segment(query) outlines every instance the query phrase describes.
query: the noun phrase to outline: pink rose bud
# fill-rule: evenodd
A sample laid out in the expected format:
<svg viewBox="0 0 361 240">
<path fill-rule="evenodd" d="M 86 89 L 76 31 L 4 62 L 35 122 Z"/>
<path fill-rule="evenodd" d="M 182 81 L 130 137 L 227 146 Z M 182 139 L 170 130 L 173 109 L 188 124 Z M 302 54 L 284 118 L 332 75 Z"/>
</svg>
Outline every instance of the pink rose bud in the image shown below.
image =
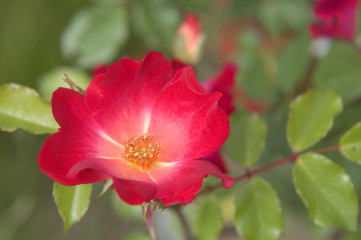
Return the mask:
<svg viewBox="0 0 361 240">
<path fill-rule="evenodd" d="M 175 57 L 183 62 L 190 64 L 194 64 L 198 62 L 200 57 L 201 48 L 204 40 L 204 35 L 201 31 L 201 23 L 197 16 L 192 14 L 188 14 L 177 30 L 177 33 L 174 45 L 174 53 Z"/>
</svg>

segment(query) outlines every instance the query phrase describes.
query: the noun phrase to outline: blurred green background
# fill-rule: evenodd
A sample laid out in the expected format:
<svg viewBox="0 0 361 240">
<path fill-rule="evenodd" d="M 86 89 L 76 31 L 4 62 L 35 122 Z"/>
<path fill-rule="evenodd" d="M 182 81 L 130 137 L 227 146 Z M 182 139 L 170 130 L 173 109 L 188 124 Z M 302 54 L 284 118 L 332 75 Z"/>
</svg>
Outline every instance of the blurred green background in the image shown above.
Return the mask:
<svg viewBox="0 0 361 240">
<path fill-rule="evenodd" d="M 0 239 L 7 240 L 20 239 L 124 239 L 127 234 L 133 231 L 148 233 L 141 220 L 141 212 L 138 218 L 122 220 L 117 214 L 115 208 L 109 206 L 113 195 L 109 194 L 96 202 L 92 199 L 91 208 L 83 221 L 65 235 L 63 231 L 63 224 L 57 212 L 52 196 L 52 181 L 39 171 L 37 163 L 38 153 L 47 136 L 35 136 L 19 130 L 14 133 L 0 132 Z M 37 84 L 42 75 L 59 66 L 69 66 L 73 64 L 61 56 L 60 45 L 60 36 L 76 12 L 83 7 L 94 3 L 81 0 L 50 1 L 42 0 L 18 0 L 12 1 L 0 0 L 0 83 L 13 82 L 36 88 Z M 118 199 L 113 197 L 116 206 L 121 203 Z M 62 75 L 60 75 L 59 85 L 62 81 Z"/>
<path fill-rule="evenodd" d="M 218 73 L 225 62 L 232 60 L 240 66 L 237 82 L 250 96 L 274 107 L 266 117 L 269 130 L 266 147 L 259 166 L 289 156 L 290 152 L 285 135 L 285 129 L 289 101 L 313 61 L 310 53 L 311 42 L 307 26 L 312 19 L 311 1 L 301 0 L 211 0 L 87 0 L 16 0 L 10 1 L 0 0 L 0 83 L 14 82 L 35 88 L 45 98 L 49 100 L 51 91 L 62 84 L 62 74 L 65 70 L 76 83 L 87 85 L 92 67 L 112 62 L 125 55 L 140 60 L 151 50 L 160 51 L 171 60 L 172 46 L 177 28 L 186 14 L 192 12 L 200 17 L 206 38 L 201 60 L 195 67 L 198 78 L 204 80 Z M 35 136 L 19 130 L 13 133 L 0 132 L 0 239 L 8 240 L 39 239 L 149 239 L 139 207 L 127 207 L 111 192 L 91 204 L 84 218 L 64 235 L 62 222 L 58 214 L 51 194 L 53 182 L 38 170 L 37 157 L 46 136 Z M 262 174 L 275 188 L 280 197 L 285 217 L 285 227 L 280 239 L 293 240 L 346 239 L 347 235 L 335 229 L 317 227 L 310 220 L 306 209 L 296 194 L 292 184 L 291 165 L 285 165 Z M 343 133 L 361 119 L 360 93 L 358 89 L 350 98 L 346 98 L 346 109 L 336 120 L 335 126 L 326 141 L 321 142 L 316 148 L 335 144 Z M 223 215 L 226 222 L 221 239 L 237 239 L 234 229 L 229 224 L 232 213 L 232 202 L 227 201 L 227 195 L 231 196 L 240 189 L 241 183 L 228 190 L 221 190 Z M 344 166 L 354 182 L 357 192 L 361 193 L 361 167 L 345 160 L 339 153 L 331 152 L 328 157 Z M 157 218 L 159 229 L 165 234 L 173 234 L 174 239 L 179 239 L 182 234 L 174 214 L 169 215 L 163 212 Z M 191 220 L 191 211 L 201 202 L 201 198 L 183 209 Z M 93 196 L 100 192 L 102 184 L 95 184 Z M 242 169 L 236 165 L 233 175 L 241 175 Z M 310 81 L 310 85 L 317 85 L 318 81 Z M 168 235 L 159 239 L 171 239 Z M 347 61 L 348 55 L 341 60 Z M 168 218 L 174 219 L 169 224 Z"/>
</svg>

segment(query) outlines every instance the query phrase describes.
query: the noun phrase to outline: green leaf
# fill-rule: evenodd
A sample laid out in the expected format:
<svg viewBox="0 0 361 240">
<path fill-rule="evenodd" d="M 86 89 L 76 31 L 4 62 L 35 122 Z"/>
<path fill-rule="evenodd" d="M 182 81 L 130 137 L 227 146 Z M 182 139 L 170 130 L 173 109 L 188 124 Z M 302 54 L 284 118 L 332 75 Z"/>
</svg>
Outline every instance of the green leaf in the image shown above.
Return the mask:
<svg viewBox="0 0 361 240">
<path fill-rule="evenodd" d="M 309 7 L 304 1 L 300 2 L 294 1 L 265 1 L 262 5 L 259 13 L 262 22 L 265 27 L 270 33 L 274 35 L 278 35 L 284 32 L 289 29 L 297 30 L 298 29 L 303 30 L 307 25 L 311 18 L 311 16 L 309 13 Z"/>
<path fill-rule="evenodd" d="M 317 225 L 326 226 L 333 226 L 338 227 L 344 230 L 352 231 L 356 230 L 358 211 L 358 201 L 357 196 L 350 178 L 340 166 L 334 163 L 324 156 L 316 153 L 309 153 L 300 156 L 294 166 L 293 173 L 294 184 L 298 194 L 302 199 L 309 210 L 310 215 L 312 219 Z"/>
<path fill-rule="evenodd" d="M 235 201 L 236 208 L 235 219 L 236 231 L 246 240 L 274 240 L 278 238 L 283 228 L 283 224 L 284 224 L 280 202 L 276 193 L 270 184 L 258 177 L 253 177 L 239 193 Z"/>
<path fill-rule="evenodd" d="M 84 8 L 77 13 L 63 34 L 61 44 L 62 54 L 69 59 L 74 59 L 77 64 L 83 67 L 93 67 L 98 64 L 108 63 L 115 58 L 126 41 L 129 33 L 127 11 L 124 7 L 105 7 L 94 6 Z"/>
<path fill-rule="evenodd" d="M 105 183 L 101 192 L 96 196 L 96 200 L 103 196 L 110 188 L 113 184 L 113 179 L 111 178 L 109 179 L 105 182 Z"/>
<path fill-rule="evenodd" d="M 296 38 L 286 46 L 277 59 L 278 73 L 278 77 L 279 85 L 283 93 L 286 94 L 295 88 L 298 83 L 304 76 L 306 70 L 310 63 L 310 57 L 309 55 L 310 41 L 308 34 L 307 36 L 301 36 Z"/>
<path fill-rule="evenodd" d="M 340 94 L 342 98 L 345 102 L 349 102 L 355 99 L 361 95 L 361 86 L 360 82 L 361 76 L 361 62 L 360 55 L 359 51 L 355 47 L 348 43 L 344 42 L 336 42 L 333 46 L 329 53 L 320 61 L 316 68 L 314 73 L 313 80 L 316 86 L 324 89 L 330 88 L 336 90 Z"/>
<path fill-rule="evenodd" d="M 231 126 L 230 135 L 225 144 L 225 148 L 230 157 L 234 160 L 238 162 L 243 166 L 248 167 L 252 166 L 259 158 L 263 151 L 265 146 L 265 140 L 267 132 L 267 125 L 265 120 L 260 116 L 256 114 L 234 114 L 231 119 Z"/>
<path fill-rule="evenodd" d="M 41 97 L 46 100 L 51 100 L 52 94 L 57 88 L 62 87 L 69 88 L 69 86 L 64 80 L 64 74 L 67 74 L 68 76 L 76 85 L 85 90 L 89 84 L 91 80 L 90 75 L 85 72 L 75 68 L 67 67 L 58 67 L 42 75 L 37 82 L 37 89 Z"/>
<path fill-rule="evenodd" d="M 198 211 L 194 220 L 194 225 L 195 236 L 200 240 L 207 240 L 218 239 L 222 229 L 223 224 L 220 207 L 218 203 L 212 198 L 208 198 L 203 201 L 201 206 L 197 209 Z"/>
<path fill-rule="evenodd" d="M 245 91 L 252 98 L 269 102 L 277 101 L 278 95 L 277 90 L 278 86 L 276 77 L 277 71 L 277 64 L 275 56 L 271 51 L 261 51 L 262 45 L 260 36 L 252 30 L 242 32 L 239 43 L 242 47 L 242 52 L 238 54 L 238 64 L 243 68 L 238 75 L 237 82 Z"/>
<path fill-rule="evenodd" d="M 92 184 L 87 184 L 72 186 L 64 186 L 58 183 L 54 183 L 53 192 L 53 196 L 56 204 L 58 208 L 59 213 L 64 223 L 64 231 L 66 232 L 72 225 L 80 220 L 88 209 L 92 187 Z"/>
<path fill-rule="evenodd" d="M 333 117 L 341 112 L 343 108 L 342 100 L 336 92 L 330 90 L 330 91 L 323 92 L 312 89 L 293 100 L 290 106 L 290 109 L 287 128 L 287 133 L 288 141 L 291 147 L 296 153 L 306 149 L 319 141 L 327 135 L 333 124 Z"/>
<path fill-rule="evenodd" d="M 211 4 L 212 3 L 207 0 L 179 0 L 181 1 L 177 1 L 181 4 L 181 7 L 187 12 L 199 13 L 208 11 Z"/>
<path fill-rule="evenodd" d="M 19 128 L 34 134 L 38 134 L 53 133 L 57 131 L 59 127 L 53 117 L 50 104 L 42 100 L 34 90 L 27 87 L 12 83 L 8 84 L 0 85 L 0 130 L 11 132 Z"/>
<path fill-rule="evenodd" d="M 340 150 L 344 156 L 345 156 L 349 159 L 359 164 L 361 164 L 361 122 L 359 122 L 347 132 L 345 133 L 341 139 L 339 144 L 340 146 Z"/>
<path fill-rule="evenodd" d="M 230 2 L 230 15 L 233 17 L 241 17 L 239 16 L 246 17 L 250 17 L 254 18 L 259 16 L 260 8 L 261 4 L 260 6 L 259 2 L 252 0 L 244 0 L 240 1 L 234 1 Z"/>
<path fill-rule="evenodd" d="M 181 20 L 180 15 L 177 8 L 174 7 L 174 5 L 169 3 L 169 1 L 161 0 L 141 0 L 133 2 L 132 6 L 132 23 L 134 27 L 134 30 L 138 36 L 142 39 L 149 49 L 165 52 L 164 51 L 170 50 L 172 45 L 176 31 Z"/>
</svg>

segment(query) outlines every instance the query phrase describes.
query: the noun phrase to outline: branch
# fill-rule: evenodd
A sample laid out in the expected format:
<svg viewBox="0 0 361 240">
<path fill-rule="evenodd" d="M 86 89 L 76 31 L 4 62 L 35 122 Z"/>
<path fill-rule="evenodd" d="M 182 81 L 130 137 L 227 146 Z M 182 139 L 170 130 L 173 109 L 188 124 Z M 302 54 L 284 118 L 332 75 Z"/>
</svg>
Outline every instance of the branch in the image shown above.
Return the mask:
<svg viewBox="0 0 361 240">
<path fill-rule="evenodd" d="M 299 156 L 301 154 L 292 153 L 292 155 L 286 158 L 277 161 L 258 168 L 254 170 L 248 170 L 247 168 L 245 173 L 239 176 L 234 178 L 235 181 L 241 181 L 247 178 L 251 178 L 253 175 L 258 174 L 267 170 L 286 163 L 291 162 L 295 162 Z M 216 184 L 212 186 L 207 187 L 201 191 L 198 195 L 198 196 L 212 191 L 222 186 L 221 182 L 220 184 Z M 339 149 L 339 145 L 334 145 L 336 146 L 332 146 L 323 148 L 313 151 L 315 153 L 321 153 L 335 150 Z"/>
</svg>

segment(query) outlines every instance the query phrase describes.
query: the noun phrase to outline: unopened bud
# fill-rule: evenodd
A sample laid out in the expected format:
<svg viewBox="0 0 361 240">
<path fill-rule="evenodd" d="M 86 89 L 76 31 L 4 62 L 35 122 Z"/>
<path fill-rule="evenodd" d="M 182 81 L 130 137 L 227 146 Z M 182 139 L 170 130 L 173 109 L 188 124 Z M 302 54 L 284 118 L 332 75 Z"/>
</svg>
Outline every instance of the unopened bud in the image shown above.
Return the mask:
<svg viewBox="0 0 361 240">
<path fill-rule="evenodd" d="M 176 58 L 187 64 L 194 64 L 198 62 L 200 57 L 201 50 L 204 40 L 204 35 L 201 31 L 201 23 L 197 16 L 192 14 L 188 14 L 183 21 L 179 27 L 177 33 L 174 44 L 174 54 Z"/>
</svg>

